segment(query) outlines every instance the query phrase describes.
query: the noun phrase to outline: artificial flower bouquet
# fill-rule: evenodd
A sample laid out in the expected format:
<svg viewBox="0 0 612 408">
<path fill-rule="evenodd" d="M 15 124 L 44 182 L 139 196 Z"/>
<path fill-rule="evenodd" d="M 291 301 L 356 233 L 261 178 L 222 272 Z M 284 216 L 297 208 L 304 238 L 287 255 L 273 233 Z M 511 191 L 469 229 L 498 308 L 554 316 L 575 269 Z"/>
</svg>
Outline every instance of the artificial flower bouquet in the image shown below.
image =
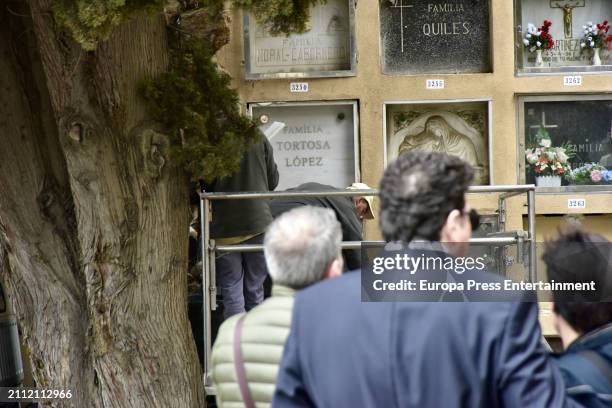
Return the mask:
<svg viewBox="0 0 612 408">
<path fill-rule="evenodd" d="M 526 149 L 525 156 L 529 169 L 533 171 L 536 177 L 547 176 L 554 176 L 567 177 L 571 170 L 568 161 L 571 155 L 566 147 L 551 147 L 551 139 L 542 139 L 538 148 Z"/>
<path fill-rule="evenodd" d="M 528 49 L 529 52 L 533 52 L 537 50 L 542 50 L 551 49 L 554 44 L 552 36 L 549 32 L 552 22 L 548 20 L 544 20 L 543 25 L 539 28 L 535 26 L 531 23 L 528 24 L 527 30 L 524 36 L 523 41 L 524 46 Z"/>
<path fill-rule="evenodd" d="M 584 34 L 580 44 L 582 49 L 607 49 L 612 50 L 612 35 L 608 35 L 608 31 L 611 30 L 607 20 L 600 24 L 596 24 L 589 22 L 585 25 L 583 25 Z"/>
<path fill-rule="evenodd" d="M 607 168 L 596 163 L 587 163 L 582 166 L 575 169 L 571 170 L 568 177 L 568 181 L 572 184 L 612 184 L 612 170 L 605 169 Z"/>
</svg>

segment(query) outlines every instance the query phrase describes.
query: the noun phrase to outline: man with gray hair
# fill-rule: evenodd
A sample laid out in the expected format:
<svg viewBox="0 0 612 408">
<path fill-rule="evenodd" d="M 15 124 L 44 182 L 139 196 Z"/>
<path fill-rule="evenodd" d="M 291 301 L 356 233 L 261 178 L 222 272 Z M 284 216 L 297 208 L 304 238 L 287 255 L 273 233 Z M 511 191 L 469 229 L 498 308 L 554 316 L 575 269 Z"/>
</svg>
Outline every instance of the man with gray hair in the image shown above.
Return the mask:
<svg viewBox="0 0 612 408">
<path fill-rule="evenodd" d="M 283 351 L 285 341 L 289 334 L 294 295 L 296 291 L 322 280 L 340 275 L 343 267 L 340 244 L 342 239 L 341 226 L 332 210 L 310 206 L 303 206 L 282 214 L 269 226 L 264 239 L 264 254 L 269 273 L 273 281 L 272 296 L 250 311 L 230 318 L 221 325 L 212 353 L 212 378 L 217 388 L 217 403 L 219 407 L 237 406 L 254 407 L 266 407 L 271 405 L 278 368 Z"/>
</svg>

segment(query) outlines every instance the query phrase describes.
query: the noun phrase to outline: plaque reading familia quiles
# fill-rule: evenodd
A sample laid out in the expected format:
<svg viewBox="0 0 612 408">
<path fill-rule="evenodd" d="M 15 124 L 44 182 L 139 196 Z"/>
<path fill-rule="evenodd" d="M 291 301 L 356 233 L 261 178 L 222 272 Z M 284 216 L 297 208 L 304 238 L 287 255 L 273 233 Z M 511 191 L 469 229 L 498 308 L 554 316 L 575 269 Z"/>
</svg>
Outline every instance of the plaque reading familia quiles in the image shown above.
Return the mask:
<svg viewBox="0 0 612 408">
<path fill-rule="evenodd" d="M 280 131 L 272 133 L 269 138 L 274 150 L 274 158 L 279 170 L 280 178 L 277 190 L 284 190 L 308 182 L 316 182 L 340 188 L 344 188 L 357 180 L 357 167 L 355 158 L 356 102 L 331 102 L 329 103 L 308 103 L 283 105 L 255 104 L 251 105 L 251 111 L 254 119 L 260 123 L 263 131 L 279 123 L 284 125 Z"/>
<path fill-rule="evenodd" d="M 245 47 L 246 75 L 248 79 L 257 79 L 281 77 L 305 77 L 353 75 L 353 68 L 355 60 L 355 54 L 353 44 L 354 9 L 350 0 L 327 0 L 327 2 L 310 7 L 310 15 L 307 32 L 301 34 L 281 35 L 273 35 L 250 14 L 246 14 L 244 19 L 245 35 Z"/>
<path fill-rule="evenodd" d="M 419 0 L 380 0 L 380 10 L 382 45 L 383 72 L 395 74 L 490 72 L 490 5 L 488 0 L 461 0 L 442 2 Z"/>
</svg>

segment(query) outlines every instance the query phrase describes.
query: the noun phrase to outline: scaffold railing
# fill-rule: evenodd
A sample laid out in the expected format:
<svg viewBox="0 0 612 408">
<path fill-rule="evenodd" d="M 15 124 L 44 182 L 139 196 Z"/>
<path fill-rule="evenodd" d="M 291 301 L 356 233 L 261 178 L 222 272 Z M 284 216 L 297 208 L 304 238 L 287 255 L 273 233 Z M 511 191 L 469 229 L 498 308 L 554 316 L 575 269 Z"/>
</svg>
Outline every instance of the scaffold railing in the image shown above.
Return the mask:
<svg viewBox="0 0 612 408">
<path fill-rule="evenodd" d="M 204 349 L 203 362 L 203 380 L 208 395 L 215 394 L 210 375 L 211 351 L 212 347 L 211 314 L 217 307 L 217 294 L 215 270 L 215 258 L 217 253 L 255 252 L 264 250 L 262 244 L 252 244 L 216 245 L 215 240 L 210 238 L 210 223 L 212 216 L 212 201 L 234 200 L 270 199 L 279 198 L 330 197 L 379 196 L 379 190 L 375 189 L 361 190 L 313 191 L 243 192 L 200 192 L 201 252 L 202 266 L 203 324 Z M 468 189 L 467 194 L 476 194 L 499 193 L 497 213 L 500 228 L 505 230 L 506 216 L 506 199 L 523 194 L 527 194 L 527 230 L 515 230 L 502 233 L 493 233 L 485 237 L 474 237 L 470 239 L 470 243 L 476 245 L 517 245 L 519 255 L 518 259 L 522 258 L 523 246 L 527 244 L 528 252 L 527 279 L 533 281 L 536 276 L 536 261 L 535 257 L 536 247 L 535 212 L 535 184 L 523 185 L 472 186 Z M 384 245 L 385 241 L 367 241 L 343 241 L 341 245 L 342 249 L 359 249 L 364 242 L 370 245 Z"/>
</svg>

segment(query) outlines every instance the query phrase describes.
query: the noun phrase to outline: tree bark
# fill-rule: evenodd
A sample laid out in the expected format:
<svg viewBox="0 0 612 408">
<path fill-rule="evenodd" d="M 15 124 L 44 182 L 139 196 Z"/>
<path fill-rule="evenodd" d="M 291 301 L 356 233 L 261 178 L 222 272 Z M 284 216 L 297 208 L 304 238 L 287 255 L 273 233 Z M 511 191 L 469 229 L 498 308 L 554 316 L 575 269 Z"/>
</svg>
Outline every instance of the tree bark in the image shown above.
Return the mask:
<svg viewBox="0 0 612 408">
<path fill-rule="evenodd" d="M 18 317 L 25 342 L 31 351 L 33 374 L 38 386 L 72 388 L 73 398 L 56 406 L 95 407 L 204 407 L 204 393 L 199 365 L 187 317 L 186 300 L 187 238 L 189 219 L 187 181 L 183 171 L 168 158 L 168 140 L 162 129 L 149 120 L 137 92 L 137 81 L 167 69 L 169 53 L 163 16 L 143 14 L 118 27 L 94 52 L 84 52 L 54 23 L 49 0 L 11 1 L 0 8 L 0 255 L 0 272 Z"/>
</svg>

